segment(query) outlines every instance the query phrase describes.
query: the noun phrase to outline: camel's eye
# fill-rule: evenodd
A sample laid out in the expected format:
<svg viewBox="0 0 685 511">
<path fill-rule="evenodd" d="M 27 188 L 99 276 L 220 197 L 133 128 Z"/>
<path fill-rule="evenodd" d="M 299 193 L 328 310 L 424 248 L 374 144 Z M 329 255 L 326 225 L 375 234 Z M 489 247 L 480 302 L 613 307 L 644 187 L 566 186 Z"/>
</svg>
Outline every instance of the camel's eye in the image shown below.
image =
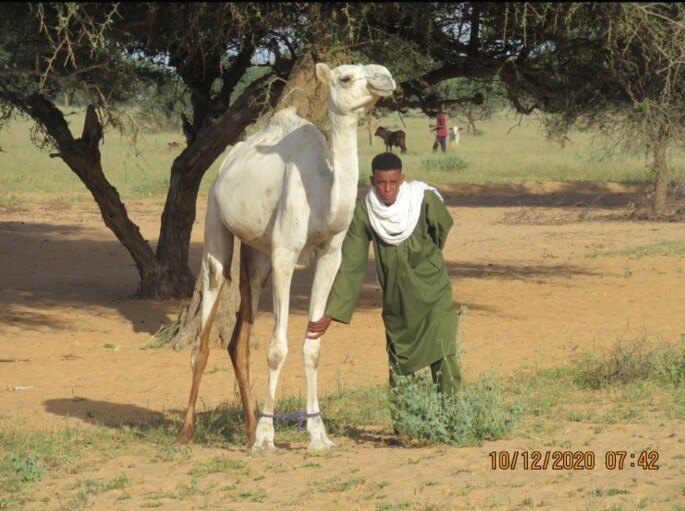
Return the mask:
<svg viewBox="0 0 685 511">
<path fill-rule="evenodd" d="M 349 75 L 345 75 L 340 78 L 340 82 L 346 84 L 352 81 L 352 77 Z"/>
</svg>

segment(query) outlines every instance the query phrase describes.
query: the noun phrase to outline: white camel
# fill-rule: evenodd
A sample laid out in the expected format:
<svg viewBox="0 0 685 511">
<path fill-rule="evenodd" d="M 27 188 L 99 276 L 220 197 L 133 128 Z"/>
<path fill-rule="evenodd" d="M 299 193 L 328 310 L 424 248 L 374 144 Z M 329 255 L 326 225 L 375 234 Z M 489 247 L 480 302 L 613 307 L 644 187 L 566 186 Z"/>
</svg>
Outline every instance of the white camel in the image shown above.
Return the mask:
<svg viewBox="0 0 685 511">
<path fill-rule="evenodd" d="M 382 97 L 391 95 L 397 86 L 388 70 L 380 65 L 342 65 L 333 69 L 320 62 L 316 67 L 317 78 L 328 85 L 328 114 L 332 128 L 330 151 L 323 135 L 313 124 L 298 116 L 292 108 L 277 112 L 262 130 L 235 146 L 224 161 L 209 194 L 205 225 L 205 243 L 203 261 L 202 323 L 199 348 L 192 363 L 193 379 L 185 420 L 177 439 L 182 444 L 192 439 L 194 410 L 202 374 L 206 366 L 209 350 L 208 339 L 220 292 L 229 274 L 235 236 L 241 240 L 240 289 L 240 309 L 228 350 L 234 368 L 244 410 L 249 448 L 275 450 L 273 419 L 276 387 L 288 351 L 287 330 L 291 281 L 297 263 L 305 265 L 313 258 L 316 264 L 309 309 L 309 320 L 318 320 L 323 314 L 326 301 L 341 259 L 341 245 L 351 219 L 357 195 L 358 180 L 357 121 Z M 274 326 L 267 353 L 269 372 L 265 403 L 257 423 L 249 386 L 249 335 L 256 315 L 260 294 L 270 273 L 272 274 Z M 310 339 L 305 333 L 303 350 L 306 385 L 306 417 L 311 449 L 327 449 L 335 445 L 327 437 L 319 406 L 317 387 L 320 339 Z"/>
</svg>

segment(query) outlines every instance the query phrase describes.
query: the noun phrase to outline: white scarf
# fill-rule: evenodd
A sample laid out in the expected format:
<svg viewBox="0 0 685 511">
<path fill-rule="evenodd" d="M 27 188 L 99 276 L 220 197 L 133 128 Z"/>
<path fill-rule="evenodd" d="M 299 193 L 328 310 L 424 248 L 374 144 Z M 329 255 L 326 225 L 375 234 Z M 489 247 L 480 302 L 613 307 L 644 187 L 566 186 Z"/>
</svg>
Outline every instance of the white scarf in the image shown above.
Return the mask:
<svg viewBox="0 0 685 511">
<path fill-rule="evenodd" d="M 444 202 L 442 197 L 435 188 L 420 181 L 405 182 L 400 185 L 396 201 L 389 206 L 385 205 L 378 196 L 374 187 L 371 187 L 366 197 L 366 201 L 370 222 L 373 229 L 382 240 L 391 245 L 398 245 L 408 238 L 414 230 L 419 219 L 425 190 L 431 190 Z"/>
</svg>

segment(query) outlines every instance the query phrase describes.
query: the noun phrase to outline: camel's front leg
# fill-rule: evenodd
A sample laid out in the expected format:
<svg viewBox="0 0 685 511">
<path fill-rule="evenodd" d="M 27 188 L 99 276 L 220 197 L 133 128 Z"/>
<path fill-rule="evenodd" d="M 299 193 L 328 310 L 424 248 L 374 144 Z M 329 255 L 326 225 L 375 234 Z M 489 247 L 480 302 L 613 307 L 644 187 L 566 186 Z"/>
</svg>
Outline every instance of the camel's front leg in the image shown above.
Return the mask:
<svg viewBox="0 0 685 511">
<path fill-rule="evenodd" d="M 288 352 L 287 334 L 290 288 L 293 274 L 297 260 L 297 253 L 288 249 L 274 249 L 272 256 L 272 279 L 274 310 L 274 327 L 267 354 L 267 359 L 269 371 L 266 396 L 262 413 L 257 425 L 256 440 L 252 450 L 266 449 L 275 451 L 273 417 L 275 406 L 275 398 L 278 380 Z"/>
<path fill-rule="evenodd" d="M 327 436 L 324 423 L 321 416 L 318 398 L 318 370 L 321 338 L 311 339 L 306 335 L 303 346 L 303 358 L 307 389 L 307 429 L 310 435 L 310 441 L 309 448 L 319 450 L 332 448 L 335 444 Z M 332 239 L 327 250 L 319 255 L 312 289 L 309 316 L 310 321 L 320 319 L 324 312 L 326 303 L 334 279 L 340 265 L 341 257 L 340 249 L 344 232 Z"/>
</svg>

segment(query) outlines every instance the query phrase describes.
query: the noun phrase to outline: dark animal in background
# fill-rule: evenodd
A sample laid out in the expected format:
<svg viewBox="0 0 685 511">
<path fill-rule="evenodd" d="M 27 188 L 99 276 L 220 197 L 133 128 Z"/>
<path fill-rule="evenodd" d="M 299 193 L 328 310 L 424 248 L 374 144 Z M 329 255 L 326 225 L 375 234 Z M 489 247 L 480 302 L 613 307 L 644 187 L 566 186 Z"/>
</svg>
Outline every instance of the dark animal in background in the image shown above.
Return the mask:
<svg viewBox="0 0 685 511">
<path fill-rule="evenodd" d="M 386 151 L 392 151 L 392 146 L 396 146 L 400 148 L 402 154 L 406 153 L 405 137 L 405 133 L 403 130 L 393 131 L 388 130 L 382 127 L 378 127 L 375 133 L 376 136 L 378 136 L 384 140 L 385 144 Z"/>
</svg>

